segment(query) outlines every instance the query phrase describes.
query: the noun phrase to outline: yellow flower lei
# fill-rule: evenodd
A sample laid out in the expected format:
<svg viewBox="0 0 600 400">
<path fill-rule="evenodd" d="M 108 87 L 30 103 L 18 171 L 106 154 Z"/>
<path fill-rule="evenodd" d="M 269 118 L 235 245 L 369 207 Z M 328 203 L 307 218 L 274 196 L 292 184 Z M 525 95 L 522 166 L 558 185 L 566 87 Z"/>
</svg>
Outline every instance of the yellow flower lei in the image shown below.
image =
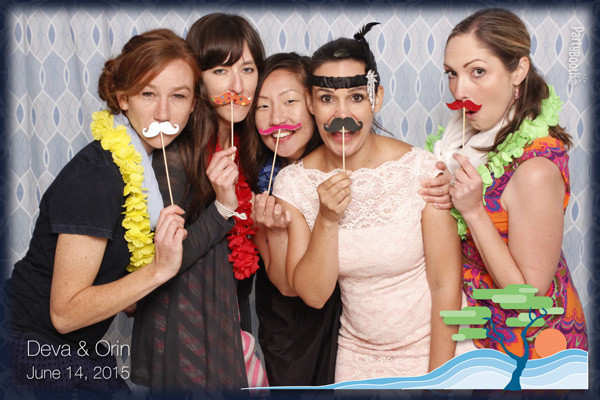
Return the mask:
<svg viewBox="0 0 600 400">
<path fill-rule="evenodd" d="M 90 126 L 94 139 L 100 141 L 102 148 L 111 152 L 113 160 L 119 168 L 125 184 L 124 193 L 127 197 L 123 206 L 125 215 L 122 225 L 126 230 L 125 237 L 131 254 L 130 263 L 126 268 L 130 273 L 150 263 L 154 259 L 155 248 L 153 240 L 154 234 L 151 229 L 147 205 L 147 195 L 141 192 L 147 190 L 142 187 L 144 170 L 141 165 L 142 155 L 130 144 L 131 139 L 127 132 L 125 127 L 121 125 L 114 127 L 113 115 L 105 110 L 98 112 L 94 112 L 92 116 L 93 120 Z"/>
</svg>

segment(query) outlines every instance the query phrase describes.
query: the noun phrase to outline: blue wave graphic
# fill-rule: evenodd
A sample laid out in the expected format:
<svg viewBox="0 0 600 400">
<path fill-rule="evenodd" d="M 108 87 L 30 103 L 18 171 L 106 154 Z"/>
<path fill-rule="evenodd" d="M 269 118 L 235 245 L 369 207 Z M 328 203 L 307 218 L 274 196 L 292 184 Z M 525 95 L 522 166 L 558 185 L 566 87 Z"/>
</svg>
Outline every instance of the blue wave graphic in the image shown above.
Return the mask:
<svg viewBox="0 0 600 400">
<path fill-rule="evenodd" d="M 456 357 L 437 369 L 425 375 L 412 377 L 381 378 L 344 382 L 321 386 L 288 386 L 270 387 L 270 389 L 359 389 L 363 390 L 370 389 L 380 390 L 386 389 L 502 389 L 508 384 L 517 363 L 504 353 L 491 349 L 478 349 Z M 523 389 L 588 389 L 588 352 L 577 349 L 568 349 L 546 358 L 533 360 L 529 360 L 521 378 L 521 385 Z"/>
</svg>

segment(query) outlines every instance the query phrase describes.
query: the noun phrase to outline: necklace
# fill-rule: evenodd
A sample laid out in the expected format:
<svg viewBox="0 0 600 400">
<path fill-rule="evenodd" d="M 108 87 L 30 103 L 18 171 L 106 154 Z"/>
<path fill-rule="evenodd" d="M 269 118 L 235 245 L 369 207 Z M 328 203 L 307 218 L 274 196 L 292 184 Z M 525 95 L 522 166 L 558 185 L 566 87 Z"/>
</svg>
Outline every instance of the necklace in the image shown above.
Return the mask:
<svg viewBox="0 0 600 400">
<path fill-rule="evenodd" d="M 114 163 L 118 166 L 125 184 L 123 195 L 127 197 L 123 205 L 125 216 L 121 225 L 127 230 L 124 236 L 131 254 L 130 263 L 126 268 L 130 273 L 152 262 L 154 257 L 155 249 L 153 240 L 154 234 L 151 230 L 146 197 L 142 184 L 144 177 L 144 170 L 141 164 L 142 156 L 133 146 L 125 127 L 121 125 L 114 127 L 113 115 L 106 110 L 98 112 L 94 112 L 92 116 L 93 120 L 90 126 L 94 139 L 100 141 L 102 148 L 111 152 Z"/>
<path fill-rule="evenodd" d="M 246 221 L 234 215 L 235 225 L 229 233 L 228 240 L 228 246 L 231 251 L 228 259 L 233 265 L 233 270 L 235 277 L 239 280 L 247 278 L 254 274 L 259 267 L 258 262 L 259 260 L 257 247 L 252 239 L 256 232 L 254 225 L 254 221 L 250 217 L 252 210 L 252 192 L 245 178 L 243 171 L 240 170 L 237 182 L 235 186 L 236 195 L 238 199 L 238 207 L 235 211 L 240 214 L 245 213 L 247 217 Z M 234 136 L 234 145 L 238 148 L 238 136 Z M 221 146 L 217 143 L 215 152 L 221 151 Z M 239 160 L 239 151 L 236 151 L 235 159 Z"/>
<path fill-rule="evenodd" d="M 509 134 L 503 142 L 498 145 L 495 151 L 489 152 L 487 156 L 488 162 L 479 166 L 477 169 L 482 178 L 483 185 L 482 196 L 485 196 L 486 191 L 492 184 L 494 178 L 498 179 L 506 172 L 505 168 L 522 156 L 524 152 L 524 148 L 530 144 L 536 139 L 548 136 L 548 131 L 550 127 L 558 124 L 559 120 L 559 112 L 563 103 L 556 93 L 552 85 L 548 85 L 549 90 L 549 94 L 548 98 L 542 100 L 540 114 L 533 120 L 525 119 L 519 127 L 517 131 Z M 450 213 L 456 218 L 458 233 L 464 240 L 467 232 L 467 225 L 462 216 L 454 207 Z M 432 152 L 434 143 L 441 138 L 444 128 L 439 126 L 437 134 L 429 135 L 426 141 L 425 149 Z"/>
</svg>

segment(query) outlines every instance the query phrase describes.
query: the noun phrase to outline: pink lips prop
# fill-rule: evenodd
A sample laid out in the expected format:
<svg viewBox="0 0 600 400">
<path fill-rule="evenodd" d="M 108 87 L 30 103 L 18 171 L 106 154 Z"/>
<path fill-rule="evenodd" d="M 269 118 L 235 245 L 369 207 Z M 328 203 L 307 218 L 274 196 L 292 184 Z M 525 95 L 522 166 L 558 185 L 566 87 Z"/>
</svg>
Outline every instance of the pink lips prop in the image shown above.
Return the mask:
<svg viewBox="0 0 600 400">
<path fill-rule="evenodd" d="M 288 125 L 286 124 L 282 125 L 272 126 L 266 129 L 262 130 L 259 129 L 259 133 L 262 135 L 269 135 L 274 132 L 278 130 L 284 130 L 293 131 L 298 129 L 301 127 L 301 123 L 296 124 L 298 125 Z"/>
</svg>

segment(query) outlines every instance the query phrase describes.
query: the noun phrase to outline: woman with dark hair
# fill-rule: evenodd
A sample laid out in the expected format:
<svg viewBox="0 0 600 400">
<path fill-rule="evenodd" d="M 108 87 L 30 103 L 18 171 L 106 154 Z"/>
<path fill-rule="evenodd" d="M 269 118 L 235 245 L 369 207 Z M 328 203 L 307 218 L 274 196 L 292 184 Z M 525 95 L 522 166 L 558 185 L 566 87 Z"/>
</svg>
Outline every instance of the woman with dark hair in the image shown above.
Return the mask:
<svg viewBox="0 0 600 400">
<path fill-rule="evenodd" d="M 451 214 L 425 203 L 418 193 L 422 179 L 437 176 L 435 159 L 428 153 L 395 139 L 374 134 L 374 114 L 382 107 L 383 94 L 375 61 L 364 36 L 374 24 L 368 24 L 353 39 L 341 38 L 325 44 L 314 53 L 310 64 L 308 104 L 324 144 L 298 162 L 283 169 L 275 181 L 274 194 L 283 211 L 290 213 L 291 221 L 286 229 L 288 237 L 286 267 L 288 284 L 310 307 L 321 308 L 330 297 L 338 280 L 343 304 L 335 370 L 335 381 L 424 374 L 454 357 L 455 346 L 450 336 L 455 329 L 444 325 L 439 314 L 440 310 L 459 309 L 461 304 L 459 242 Z M 278 248 L 281 244 L 269 236 L 269 248 Z"/>
<path fill-rule="evenodd" d="M 123 48 L 120 55 L 106 62 L 98 83 L 99 96 L 107 103 L 108 111 L 94 113 L 91 128 L 95 141 L 86 146 L 65 166 L 45 193 L 40 204 L 40 212 L 27 255 L 16 264 L 8 284 L 12 314 L 11 327 L 13 338 L 13 372 L 18 386 L 47 386 L 66 389 L 80 388 L 98 390 L 110 388 L 128 389 L 121 377 L 129 371 L 118 371 L 114 354 L 101 340 L 116 313 L 124 310 L 175 275 L 181 265 L 182 241 L 186 234 L 181 208 L 174 205 L 165 208 L 151 166 L 152 150 L 162 148 L 161 138 L 152 134 L 163 132 L 165 145 L 169 144 L 186 125 L 196 103 L 196 88 L 200 75 L 192 50 L 185 41 L 169 30 L 159 29 L 134 36 Z M 93 379 L 107 367 L 114 373 L 111 379 Z M 45 371 L 53 371 L 51 376 L 38 376 Z M 50 355 L 41 348 L 53 349 Z"/>
<path fill-rule="evenodd" d="M 271 217 L 275 208 L 275 198 L 266 193 L 281 168 L 293 163 L 305 156 L 322 144 L 320 136 L 316 134 L 314 120 L 307 107 L 305 94 L 310 58 L 294 53 L 278 53 L 267 58 L 257 89 L 257 99 L 248 120 L 256 125 L 255 132 L 262 142 L 257 152 L 261 167 L 258 172 L 256 204 L 254 212 L 258 228 L 256 239 L 267 274 L 283 294 L 293 295 L 285 276 L 285 271 L 273 270 L 266 235 L 268 227 L 272 227 L 272 221 L 267 221 L 264 217 Z M 276 250 L 285 257 L 286 247 Z M 277 157 L 274 159 L 274 151 L 277 146 Z"/>
<path fill-rule="evenodd" d="M 257 312 L 260 322 L 259 339 L 271 385 L 323 385 L 333 382 L 341 306 L 340 294 L 338 285 L 322 309 L 310 308 L 296 294 L 288 283 L 285 271 L 285 259 L 287 251 L 287 213 L 281 213 L 281 206 L 275 203 L 275 198 L 267 193 L 270 181 L 282 168 L 305 157 L 323 143 L 306 103 L 306 91 L 310 59 L 294 53 L 278 53 L 267 58 L 257 89 L 257 98 L 249 122 L 253 121 L 264 145 L 259 148 L 259 159 L 262 166 L 258 178 L 258 190 L 253 213 L 258 227 L 255 239 L 265 266 L 258 270 L 256 281 L 256 298 Z M 444 196 L 434 196 L 436 190 L 450 181 L 445 177 L 434 179 L 431 183 L 433 191 L 427 192 L 435 201 L 444 202 Z M 276 148 L 277 156 L 272 175 L 273 157 Z M 268 242 L 277 243 L 277 247 L 269 248 Z"/>
<path fill-rule="evenodd" d="M 563 315 L 546 315 L 544 327 L 528 329 L 526 333 L 529 357 L 537 357 L 534 338 L 545 329 L 556 329 L 564 335 L 567 348 L 587 349 L 587 338 L 584 314 L 561 249 L 563 233 L 564 213 L 570 195 L 567 147 L 571 144 L 570 136 L 558 125 L 561 102 L 551 86 L 547 85 L 530 62 L 530 37 L 524 24 L 516 15 L 504 9 L 484 9 L 466 18 L 454 28 L 447 41 L 444 62 L 451 93 L 458 100 L 469 100 L 481 107 L 477 112 L 466 112 L 466 142 L 461 155 L 457 154 L 462 144 L 462 113 L 457 113 L 450 121 L 441 140 L 435 143 L 435 153 L 448 164 L 455 177 L 451 184 L 450 194 L 454 205 L 459 212 L 459 232 L 464 238 L 462 243 L 464 288 L 470 306 L 486 306 L 492 309 L 492 324 L 497 325 L 519 314 L 518 310 L 504 310 L 490 300 L 473 299 L 473 289 L 502 288 L 512 284 L 528 284 L 536 288 L 538 294 L 552 298 L 554 307 L 563 307 Z M 505 329 L 499 342 L 489 338 L 474 340 L 478 347 L 505 348 L 523 354 L 523 343 L 520 329 Z"/>
<path fill-rule="evenodd" d="M 274 197 L 268 195 L 269 182 L 281 169 L 308 154 L 323 142 L 316 132 L 314 120 L 307 107 L 305 93 L 310 58 L 293 53 L 279 53 L 268 57 L 256 91 L 257 95 L 249 121 L 256 124 L 256 134 L 262 141 L 259 150 L 260 171 L 258 175 L 258 191 L 253 212 L 257 226 L 256 242 L 265 266 L 257 271 L 256 284 L 256 310 L 260 322 L 259 337 L 270 385 L 321 385 L 333 382 L 341 305 L 338 288 L 321 310 L 307 306 L 291 289 L 285 276 L 285 255 L 287 251 L 287 233 L 285 223 L 276 224 L 282 207 L 274 204 Z M 267 229 L 271 241 L 280 236 L 277 249 L 270 249 L 267 240 Z M 271 254 L 284 258 L 278 267 L 271 259 Z M 273 154 L 277 146 L 277 157 L 272 175 Z"/>
<path fill-rule="evenodd" d="M 245 122 L 253 102 L 243 105 L 234 103 L 217 105 L 211 100 L 227 92 L 240 94 L 249 99 L 253 100 L 258 80 L 258 76 L 264 65 L 264 49 L 259 35 L 249 22 L 241 16 L 229 14 L 215 13 L 202 17 L 192 25 L 186 39 L 196 53 L 202 74 L 202 81 L 206 94 L 207 106 L 214 111 L 197 117 L 201 120 L 199 134 L 189 139 L 184 156 L 190 186 L 195 194 L 191 211 L 196 211 L 197 204 L 205 204 L 213 199 L 205 171 L 212 152 L 235 145 L 240 150 L 235 155 L 240 171 L 240 175 L 236 184 L 236 192 L 240 206 L 231 208 L 240 213 L 247 213 L 248 219 L 235 218 L 236 225 L 229 235 L 229 247 L 232 253 L 242 328 L 246 331 L 251 331 L 249 295 L 252 289 L 253 275 L 258 268 L 258 257 L 256 247 L 252 240 L 246 237 L 254 234 L 253 221 L 250 217 L 251 210 L 252 190 L 256 185 L 254 173 L 258 168 L 257 153 L 259 142 L 254 133 L 254 125 Z M 231 128 L 235 129 L 235 143 L 231 143 Z"/>
<path fill-rule="evenodd" d="M 266 384 L 265 375 L 254 353 L 254 339 L 250 334 L 250 311 L 248 299 L 252 283 L 252 277 L 258 266 L 257 249 L 252 241 L 254 221 L 250 218 L 253 180 L 247 178 L 246 171 L 256 170 L 258 140 L 245 122 L 251 104 L 216 104 L 213 100 L 226 92 L 253 99 L 259 72 L 263 65 L 264 53 L 260 38 L 249 22 L 240 16 L 217 13 L 204 16 L 193 24 L 186 39 L 196 54 L 201 70 L 200 93 L 193 134 L 179 140 L 169 149 L 168 160 L 175 202 L 186 210 L 188 236 L 184 244 L 182 268 L 179 275 L 138 304 L 132 339 L 132 381 L 156 389 L 176 389 L 214 391 L 233 390 Z M 160 182 L 166 180 L 162 160 L 155 156 L 154 167 Z M 234 142 L 230 141 L 232 125 L 235 132 Z"/>
</svg>

